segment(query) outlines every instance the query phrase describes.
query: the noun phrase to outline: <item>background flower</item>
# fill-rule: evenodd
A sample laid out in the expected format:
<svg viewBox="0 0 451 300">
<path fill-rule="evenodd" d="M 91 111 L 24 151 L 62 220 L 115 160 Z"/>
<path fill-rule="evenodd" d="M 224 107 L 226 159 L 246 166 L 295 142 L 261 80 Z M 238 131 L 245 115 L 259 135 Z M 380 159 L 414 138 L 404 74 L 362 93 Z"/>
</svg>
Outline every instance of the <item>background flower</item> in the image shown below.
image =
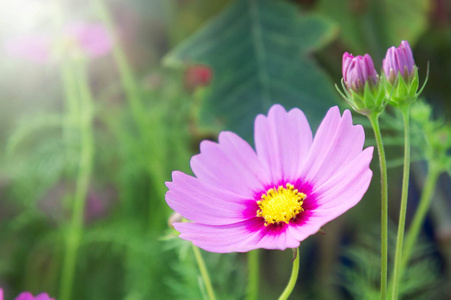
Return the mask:
<svg viewBox="0 0 451 300">
<path fill-rule="evenodd" d="M 17 37 L 6 42 L 4 46 L 4 50 L 6 54 L 15 57 L 29 60 L 36 63 L 45 63 L 49 61 L 55 53 L 60 49 L 71 52 L 80 52 L 91 58 L 99 57 L 108 54 L 112 47 L 112 42 L 104 26 L 99 23 L 89 23 L 79 21 L 67 25 L 61 34 L 57 34 L 43 33 Z"/>
</svg>

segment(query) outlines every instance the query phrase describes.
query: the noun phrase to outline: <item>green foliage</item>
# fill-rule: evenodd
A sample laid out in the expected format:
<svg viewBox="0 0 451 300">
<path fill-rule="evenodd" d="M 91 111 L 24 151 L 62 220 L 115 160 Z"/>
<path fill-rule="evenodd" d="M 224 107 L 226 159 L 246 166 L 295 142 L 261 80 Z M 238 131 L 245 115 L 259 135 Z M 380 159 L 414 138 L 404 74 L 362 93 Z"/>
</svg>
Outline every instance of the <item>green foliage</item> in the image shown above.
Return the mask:
<svg viewBox="0 0 451 300">
<path fill-rule="evenodd" d="M 338 283 L 344 286 L 348 292 L 352 295 L 352 299 L 358 299 L 375 300 L 380 299 L 379 291 L 380 269 L 380 253 L 379 236 L 376 234 L 366 234 L 362 239 L 361 244 L 348 247 L 344 252 L 344 258 L 347 263 L 340 266 Z M 438 263 L 432 255 L 432 250 L 431 245 L 424 241 L 414 248 L 411 263 L 405 270 L 405 273 L 400 283 L 400 299 L 434 299 L 439 290 L 438 288 L 442 282 L 440 278 L 440 271 Z M 389 231 L 389 262 L 395 255 L 395 232 Z"/>
<path fill-rule="evenodd" d="M 347 46 L 347 51 L 361 54 L 370 52 L 379 54 L 377 58 L 382 58 L 381 50 L 393 45 L 398 45 L 401 40 L 407 40 L 413 45 L 426 30 L 428 26 L 428 21 L 430 6 L 430 1 L 426 0 L 408 0 L 394 1 L 386 0 L 382 1 L 372 0 L 355 1 L 355 0 L 338 1 L 330 0 L 320 0 L 317 8 L 319 13 L 330 18 L 339 24 L 341 31 L 341 37 Z"/>
<path fill-rule="evenodd" d="M 188 300 L 208 299 L 200 272 L 193 254 L 192 243 L 180 239 L 171 232 L 164 241 L 165 245 L 165 249 L 177 253 L 177 258 L 171 263 L 170 268 L 175 276 L 168 277 L 166 282 L 168 287 L 174 295 L 173 299 Z M 241 299 L 245 293 L 245 270 L 240 267 L 243 263 L 242 261 L 243 257 L 237 254 L 219 254 L 206 252 L 201 250 L 201 253 L 206 263 L 210 275 L 217 299 L 232 300 L 237 299 Z"/>
<path fill-rule="evenodd" d="M 336 28 L 322 17 L 300 14 L 295 6 L 282 1 L 264 0 L 237 0 L 224 11 L 190 38 L 169 53 L 164 60 L 166 65 L 176 66 L 185 63 L 200 63 L 210 65 L 214 71 L 214 79 L 201 111 L 202 123 L 227 128 L 240 134 L 249 139 L 252 135 L 253 121 L 257 113 L 265 113 L 273 103 L 280 103 L 287 108 L 298 107 L 303 108 L 314 128 L 330 106 L 334 105 L 337 96 L 327 77 L 316 65 L 311 56 L 312 51 L 323 46 L 335 36 Z"/>
</svg>

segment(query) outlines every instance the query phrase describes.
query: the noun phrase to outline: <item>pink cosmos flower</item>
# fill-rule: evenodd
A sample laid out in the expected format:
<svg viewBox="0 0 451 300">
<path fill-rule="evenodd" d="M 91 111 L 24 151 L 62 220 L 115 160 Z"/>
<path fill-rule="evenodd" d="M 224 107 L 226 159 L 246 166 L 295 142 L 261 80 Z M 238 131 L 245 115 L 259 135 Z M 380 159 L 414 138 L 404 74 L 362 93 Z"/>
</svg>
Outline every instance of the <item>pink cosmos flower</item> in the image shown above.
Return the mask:
<svg viewBox="0 0 451 300">
<path fill-rule="evenodd" d="M 22 292 L 22 293 L 18 295 L 15 299 L 16 300 L 54 300 L 54 299 L 49 297 L 48 294 L 44 293 L 41 293 L 35 296 L 34 296 L 29 292 Z"/>
<path fill-rule="evenodd" d="M 16 300 L 54 300 L 54 299 L 49 297 L 48 294 L 44 293 L 39 294 L 35 296 L 34 296 L 29 292 L 22 292 L 22 293 L 18 295 L 15 299 Z M 3 300 L 3 291 L 0 287 L 0 300 Z"/>
<path fill-rule="evenodd" d="M 78 23 L 73 23 L 68 26 L 65 31 L 68 37 L 69 37 L 76 41 L 77 45 L 90 57 L 97 57 L 102 56 L 108 54 L 112 47 L 112 44 L 106 29 L 102 24 L 98 23 L 94 23 L 90 24 L 81 22 L 76 22 Z"/>
<path fill-rule="evenodd" d="M 393 46 L 387 50 L 386 56 L 383 60 L 383 66 L 384 72 L 387 78 L 391 81 L 393 81 L 400 71 L 402 77 L 406 78 L 412 75 L 412 74 L 415 69 L 415 64 L 412 51 L 410 46 L 407 41 L 402 41 L 399 47 L 397 48 Z"/>
<path fill-rule="evenodd" d="M 342 65 L 342 69 L 343 79 L 345 84 L 348 89 L 351 89 L 357 92 L 362 91 L 364 87 L 366 82 L 368 82 L 372 85 L 376 85 L 378 81 L 378 76 L 377 72 L 374 67 L 374 64 L 370 55 L 366 54 L 363 57 L 359 55 L 355 57 L 347 52 L 343 54 Z"/>
<path fill-rule="evenodd" d="M 91 58 L 99 57 L 109 53 L 112 47 L 112 43 L 104 26 L 99 23 L 91 23 L 77 22 L 68 25 L 63 31 L 61 35 L 40 34 L 18 37 L 5 43 L 4 49 L 6 54 L 15 57 L 29 60 L 36 63 L 45 63 L 49 61 L 54 53 L 56 48 L 62 45 L 69 46 L 69 48 L 76 49 Z"/>
<path fill-rule="evenodd" d="M 166 200 L 169 206 L 191 222 L 173 223 L 176 230 L 180 232 L 180 238 L 191 241 L 197 246 L 211 252 L 225 253 L 230 252 L 246 252 L 257 248 L 276 249 L 297 248 L 302 240 L 315 233 L 326 223 L 342 214 L 360 201 L 369 186 L 372 176 L 369 166 L 373 152 L 373 147 L 364 149 L 364 129 L 359 125 L 353 125 L 351 114 L 347 109 L 341 117 L 338 107 L 331 108 L 320 125 L 314 138 L 308 122 L 302 111 L 296 108 L 287 112 L 281 105 L 275 105 L 268 111 L 268 116 L 260 115 L 256 117 L 254 138 L 256 150 L 233 132 L 220 132 L 218 143 L 203 141 L 200 146 L 201 153 L 192 157 L 190 164 L 195 177 L 176 171 L 172 175 L 172 182 L 167 182 Z"/>
</svg>

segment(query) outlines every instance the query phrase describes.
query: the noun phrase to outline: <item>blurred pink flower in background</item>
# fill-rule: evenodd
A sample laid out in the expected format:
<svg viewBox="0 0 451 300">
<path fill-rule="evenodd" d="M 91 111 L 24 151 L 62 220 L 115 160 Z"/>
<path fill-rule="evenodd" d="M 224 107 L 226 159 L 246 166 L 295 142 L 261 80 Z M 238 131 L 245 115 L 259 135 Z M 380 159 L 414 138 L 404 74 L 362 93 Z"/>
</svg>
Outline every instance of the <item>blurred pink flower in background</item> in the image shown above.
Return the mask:
<svg viewBox="0 0 451 300">
<path fill-rule="evenodd" d="M 48 34 L 44 33 L 25 36 L 20 36 L 10 40 L 4 44 L 4 49 L 6 54 L 12 57 L 26 59 L 35 63 L 44 63 L 48 62 L 60 47 L 65 51 L 79 51 L 88 57 L 93 58 L 99 57 L 108 54 L 112 47 L 112 42 L 105 27 L 99 23 L 74 22 L 66 26 L 61 34 Z"/>
<path fill-rule="evenodd" d="M 112 43 L 109 37 L 106 28 L 102 24 L 98 23 L 91 23 L 91 24 L 80 22 L 76 22 L 78 23 L 73 23 L 66 27 L 65 33 L 66 33 L 68 38 L 71 38 L 76 41 L 77 45 L 84 51 L 87 56 L 92 57 L 97 57 L 105 55 L 109 53 L 112 47 Z"/>
<path fill-rule="evenodd" d="M 18 295 L 15 299 L 16 300 L 54 300 L 54 298 L 52 298 L 45 293 L 41 293 L 35 296 L 34 296 L 29 292 L 22 292 L 22 293 Z"/>
<path fill-rule="evenodd" d="M 213 76 L 213 71 L 210 66 L 202 65 L 192 65 L 187 67 L 184 76 L 184 81 L 185 87 L 187 91 L 191 92 L 199 87 L 208 86 L 210 83 Z"/>
<path fill-rule="evenodd" d="M 113 187 L 108 185 L 99 187 L 93 185 L 89 187 L 85 205 L 84 220 L 87 224 L 106 217 L 115 203 L 117 197 L 116 192 Z M 62 199 L 75 188 L 67 183 L 61 182 L 49 189 L 47 193 L 38 202 L 38 207 L 48 218 L 57 223 L 61 222 L 68 217 L 67 213 L 64 209 Z"/>
<path fill-rule="evenodd" d="M 6 54 L 12 57 L 20 58 L 24 58 L 29 60 L 35 63 L 45 63 L 50 59 L 53 42 L 51 36 L 47 35 L 34 35 L 30 36 L 22 36 L 9 41 L 5 45 L 5 50 Z"/>
<path fill-rule="evenodd" d="M 44 293 L 41 293 L 35 296 L 29 292 L 22 292 L 14 299 L 17 300 L 54 300 L 54 298 L 51 298 L 48 294 Z M 0 300 L 3 300 L 3 291 L 0 287 Z"/>
</svg>

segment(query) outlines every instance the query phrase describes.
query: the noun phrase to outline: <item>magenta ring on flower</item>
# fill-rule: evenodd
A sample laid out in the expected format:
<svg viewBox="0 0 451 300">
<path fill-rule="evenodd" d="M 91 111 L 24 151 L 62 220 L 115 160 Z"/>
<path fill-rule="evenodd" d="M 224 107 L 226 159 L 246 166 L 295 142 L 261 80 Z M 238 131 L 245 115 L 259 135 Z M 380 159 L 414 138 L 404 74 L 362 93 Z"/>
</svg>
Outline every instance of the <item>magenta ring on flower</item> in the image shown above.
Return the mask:
<svg viewBox="0 0 451 300">
<path fill-rule="evenodd" d="M 364 129 L 359 125 L 353 125 L 351 114 L 347 109 L 341 117 L 338 107 L 331 108 L 320 125 L 314 139 L 308 122 L 302 111 L 296 108 L 287 112 L 281 105 L 275 105 L 268 111 L 268 116 L 260 115 L 256 117 L 254 137 L 256 150 L 233 132 L 221 132 L 217 143 L 205 141 L 200 144 L 200 154 L 193 156 L 190 165 L 195 177 L 176 171 L 172 174 L 172 182 L 167 182 L 166 200 L 169 206 L 191 222 L 173 223 L 175 229 L 180 232 L 180 238 L 191 241 L 197 246 L 207 251 L 220 253 L 235 252 L 246 252 L 258 248 L 283 250 L 298 247 L 301 241 L 315 233 L 326 223 L 342 214 L 360 201 L 369 186 L 372 176 L 369 166 L 373 153 L 373 147 L 364 148 Z"/>
</svg>

